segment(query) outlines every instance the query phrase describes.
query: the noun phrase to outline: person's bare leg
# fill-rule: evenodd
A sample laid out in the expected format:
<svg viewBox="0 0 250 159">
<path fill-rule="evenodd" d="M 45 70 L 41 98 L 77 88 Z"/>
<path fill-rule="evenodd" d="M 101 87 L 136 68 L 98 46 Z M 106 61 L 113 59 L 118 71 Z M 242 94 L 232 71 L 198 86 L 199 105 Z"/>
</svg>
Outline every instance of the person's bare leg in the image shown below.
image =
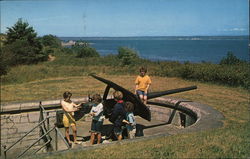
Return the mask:
<svg viewBox="0 0 250 159">
<path fill-rule="evenodd" d="M 142 101 L 143 103 L 144 99 L 143 95 L 139 95 L 141 101 Z"/>
<path fill-rule="evenodd" d="M 68 143 L 71 143 L 69 135 L 69 127 L 65 127 L 65 136 L 68 141 Z"/>
<path fill-rule="evenodd" d="M 92 145 L 94 144 L 95 134 L 96 133 L 91 133 L 90 142 L 91 146 Z"/>
<path fill-rule="evenodd" d="M 147 102 L 147 96 L 144 96 L 143 98 L 143 102 L 146 106 Z"/>
<path fill-rule="evenodd" d="M 101 142 L 101 133 L 98 133 L 97 136 L 97 140 L 98 138 L 97 143 L 98 144 L 102 143 Z"/>
<path fill-rule="evenodd" d="M 76 138 L 77 140 L 77 132 L 76 125 L 73 125 L 71 126 L 72 128 L 74 141 L 75 144 L 77 142 Z"/>
<path fill-rule="evenodd" d="M 122 139 L 122 135 L 118 135 L 117 139 L 119 140 L 117 141 L 121 141 Z"/>
</svg>

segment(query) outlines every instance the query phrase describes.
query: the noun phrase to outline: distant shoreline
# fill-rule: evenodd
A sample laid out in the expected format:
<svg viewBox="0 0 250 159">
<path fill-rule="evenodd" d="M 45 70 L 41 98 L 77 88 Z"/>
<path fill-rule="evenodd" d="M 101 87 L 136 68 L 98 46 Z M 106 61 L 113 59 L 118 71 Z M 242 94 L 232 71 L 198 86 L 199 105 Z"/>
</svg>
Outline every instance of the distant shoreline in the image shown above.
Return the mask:
<svg viewBox="0 0 250 159">
<path fill-rule="evenodd" d="M 65 41 L 74 40 L 72 41 L 79 40 L 131 40 L 129 39 L 134 40 L 248 40 L 249 38 L 249 36 L 248 35 L 244 35 L 242 36 L 137 36 L 119 37 L 69 37 L 58 37 L 60 40 Z"/>
</svg>

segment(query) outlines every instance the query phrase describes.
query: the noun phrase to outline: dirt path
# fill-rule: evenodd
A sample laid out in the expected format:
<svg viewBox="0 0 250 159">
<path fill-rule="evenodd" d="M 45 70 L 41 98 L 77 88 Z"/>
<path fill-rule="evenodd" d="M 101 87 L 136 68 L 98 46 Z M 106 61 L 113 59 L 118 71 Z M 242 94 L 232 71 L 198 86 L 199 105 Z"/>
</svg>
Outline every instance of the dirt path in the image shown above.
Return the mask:
<svg viewBox="0 0 250 159">
<path fill-rule="evenodd" d="M 51 55 L 50 53 L 48 56 L 48 61 L 54 61 L 56 57 Z"/>
</svg>

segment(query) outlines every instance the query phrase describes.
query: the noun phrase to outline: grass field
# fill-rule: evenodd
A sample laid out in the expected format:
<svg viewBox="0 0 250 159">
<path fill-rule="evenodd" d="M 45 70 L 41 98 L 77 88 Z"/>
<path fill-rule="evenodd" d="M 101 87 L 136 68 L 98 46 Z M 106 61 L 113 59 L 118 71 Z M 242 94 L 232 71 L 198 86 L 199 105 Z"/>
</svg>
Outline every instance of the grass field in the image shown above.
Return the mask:
<svg viewBox="0 0 250 159">
<path fill-rule="evenodd" d="M 96 149 L 85 151 L 70 151 L 67 153 L 51 155 L 45 158 L 245 158 L 250 157 L 250 138 L 249 107 L 249 93 L 246 89 L 236 88 L 183 80 L 179 78 L 172 78 L 152 76 L 153 83 L 151 87 L 151 91 L 157 91 L 178 88 L 193 85 L 197 85 L 199 89 L 191 91 L 175 94 L 174 96 L 195 101 L 209 105 L 219 111 L 225 116 L 224 125 L 222 128 L 199 132 L 162 137 L 148 140 L 108 146 L 101 149 Z M 74 97 L 83 97 L 89 94 L 98 93 L 103 94 L 105 85 L 98 81 L 84 74 L 77 76 L 66 76 L 43 78 L 40 80 L 35 79 L 28 82 L 23 82 L 12 84 L 6 84 L 1 86 L 1 98 L 2 102 L 15 102 L 35 100 L 57 99 L 62 97 L 63 91 L 71 91 Z M 132 91 L 134 90 L 134 83 L 135 75 L 108 75 L 104 73 L 99 73 L 99 75 L 112 81 Z"/>
</svg>

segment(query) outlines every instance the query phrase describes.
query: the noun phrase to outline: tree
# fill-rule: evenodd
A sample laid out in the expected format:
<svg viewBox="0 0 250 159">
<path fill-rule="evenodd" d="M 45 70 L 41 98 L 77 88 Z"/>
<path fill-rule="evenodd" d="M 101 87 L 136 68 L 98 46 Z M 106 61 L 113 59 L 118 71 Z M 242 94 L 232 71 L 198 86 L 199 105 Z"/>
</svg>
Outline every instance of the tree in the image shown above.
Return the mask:
<svg viewBox="0 0 250 159">
<path fill-rule="evenodd" d="M 46 35 L 41 38 L 41 41 L 44 46 L 54 48 L 60 48 L 61 47 L 61 43 L 59 39 L 57 37 L 50 34 L 48 35 Z"/>
<path fill-rule="evenodd" d="M 133 50 L 129 48 L 125 47 L 120 47 L 118 50 L 118 57 L 121 61 L 123 66 L 124 65 L 128 65 L 135 64 L 136 61 L 139 57 L 136 51 Z"/>
<path fill-rule="evenodd" d="M 229 51 L 227 54 L 227 56 L 223 58 L 222 59 L 220 62 L 221 65 L 224 65 L 222 64 L 227 65 L 233 65 L 238 64 L 242 61 L 236 57 L 233 53 Z"/>
<path fill-rule="evenodd" d="M 9 62 L 10 58 L 6 56 L 2 50 L 1 48 L 0 50 L 0 76 L 5 75 L 6 75 L 9 67 L 8 64 L 9 66 Z"/>
<path fill-rule="evenodd" d="M 48 56 L 45 56 L 41 50 L 41 49 L 42 48 L 38 47 L 31 46 L 29 42 L 25 40 L 17 40 L 11 44 L 5 45 L 3 49 L 4 54 L 8 56 L 9 57 L 11 57 L 9 61 L 10 66 L 11 65 L 26 64 L 32 64 L 36 63 L 40 61 L 46 61 L 48 58 Z"/>
<path fill-rule="evenodd" d="M 77 57 L 81 58 L 90 57 L 100 57 L 99 53 L 97 52 L 95 48 L 87 47 L 80 47 L 79 49 L 78 47 L 77 53 Z"/>
<path fill-rule="evenodd" d="M 7 55 L 10 57 L 12 57 L 10 61 L 9 60 L 9 65 L 25 64 L 29 64 L 36 63 L 40 61 L 44 61 L 48 59 L 48 55 L 42 51 L 42 45 L 38 38 L 37 39 L 37 34 L 34 30 L 33 27 L 29 27 L 29 25 L 27 22 L 23 22 L 22 19 L 18 19 L 17 23 L 12 27 L 7 27 L 7 31 L 6 40 L 2 51 Z"/>
<path fill-rule="evenodd" d="M 29 27 L 29 24 L 27 22 L 23 22 L 21 18 L 19 20 L 11 27 L 7 27 L 7 33 L 6 44 L 11 44 L 17 40 L 25 40 L 30 41 L 28 42 L 32 44 L 36 43 L 36 37 L 37 35 L 33 28 L 34 27 Z"/>
<path fill-rule="evenodd" d="M 9 68 L 9 63 L 11 62 L 9 62 L 11 58 L 9 55 L 4 52 L 3 51 L 2 49 L 6 40 L 6 35 L 1 33 L 0 34 L 0 76 L 5 75 L 6 75 Z"/>
</svg>

